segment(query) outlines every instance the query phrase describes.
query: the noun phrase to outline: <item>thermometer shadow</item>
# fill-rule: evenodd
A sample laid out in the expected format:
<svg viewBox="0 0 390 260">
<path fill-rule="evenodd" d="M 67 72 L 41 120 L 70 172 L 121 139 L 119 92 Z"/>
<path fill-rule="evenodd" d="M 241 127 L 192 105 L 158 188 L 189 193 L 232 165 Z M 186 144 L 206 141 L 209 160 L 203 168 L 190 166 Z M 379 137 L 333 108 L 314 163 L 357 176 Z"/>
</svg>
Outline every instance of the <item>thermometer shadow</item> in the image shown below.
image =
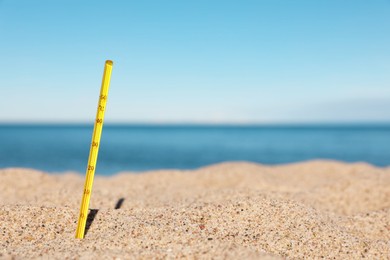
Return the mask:
<svg viewBox="0 0 390 260">
<path fill-rule="evenodd" d="M 120 209 L 121 208 L 123 203 L 125 199 L 125 197 L 124 199 L 123 197 L 119 199 L 116 204 L 114 209 Z"/>
<path fill-rule="evenodd" d="M 100 209 L 90 209 L 87 219 L 86 224 L 85 230 L 85 234 L 86 236 L 88 232 L 99 210 Z M 120 209 L 122 206 L 125 199 L 125 198 L 121 197 L 117 202 L 115 206 L 115 209 Z"/>
<path fill-rule="evenodd" d="M 99 210 L 97 209 L 90 209 L 90 211 L 88 215 L 85 229 L 85 234 L 86 236 L 88 232 L 97 214 Z"/>
</svg>

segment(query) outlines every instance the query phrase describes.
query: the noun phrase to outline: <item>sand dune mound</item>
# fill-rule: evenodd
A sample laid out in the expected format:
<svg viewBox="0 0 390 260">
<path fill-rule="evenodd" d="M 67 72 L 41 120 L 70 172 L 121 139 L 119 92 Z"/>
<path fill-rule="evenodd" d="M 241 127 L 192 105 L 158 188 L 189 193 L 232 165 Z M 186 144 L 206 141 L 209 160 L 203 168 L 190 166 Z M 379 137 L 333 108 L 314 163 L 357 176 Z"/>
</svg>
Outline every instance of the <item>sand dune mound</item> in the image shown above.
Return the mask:
<svg viewBox="0 0 390 260">
<path fill-rule="evenodd" d="M 267 166 L 241 162 L 220 164 L 191 171 L 162 171 L 139 174 L 119 174 L 112 177 L 96 177 L 91 202 L 91 210 L 85 240 L 78 240 L 74 238 L 84 176 L 73 174 L 50 175 L 28 169 L 6 169 L 0 171 L 0 257 L 21 259 L 41 257 L 56 258 L 73 257 L 94 258 L 98 257 L 141 258 L 249 258 L 277 259 L 286 257 L 297 258 L 318 258 L 355 259 L 359 258 L 390 259 L 390 169 L 380 169 L 364 164 L 348 164 L 316 161 L 298 164 L 278 166 Z"/>
</svg>

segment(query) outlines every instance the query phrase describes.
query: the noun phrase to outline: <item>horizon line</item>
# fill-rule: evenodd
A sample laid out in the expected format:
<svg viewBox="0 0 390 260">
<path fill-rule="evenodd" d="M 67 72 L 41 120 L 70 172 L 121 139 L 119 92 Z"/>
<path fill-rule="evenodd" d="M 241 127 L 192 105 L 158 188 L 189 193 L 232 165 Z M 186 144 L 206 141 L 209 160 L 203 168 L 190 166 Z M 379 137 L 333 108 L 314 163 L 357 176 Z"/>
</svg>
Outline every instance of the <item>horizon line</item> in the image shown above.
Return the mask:
<svg viewBox="0 0 390 260">
<path fill-rule="evenodd" d="M 110 121 L 103 124 L 109 126 L 355 126 L 390 125 L 390 121 L 319 121 L 303 121 L 291 122 L 286 121 L 270 122 L 193 122 L 189 121 L 175 122 L 169 122 L 131 121 L 133 122 L 125 121 Z M 95 121 L 26 121 L 0 121 L 0 126 L 12 125 L 17 126 L 24 126 L 22 125 L 30 126 L 34 125 L 63 126 L 86 126 L 93 125 Z"/>
</svg>

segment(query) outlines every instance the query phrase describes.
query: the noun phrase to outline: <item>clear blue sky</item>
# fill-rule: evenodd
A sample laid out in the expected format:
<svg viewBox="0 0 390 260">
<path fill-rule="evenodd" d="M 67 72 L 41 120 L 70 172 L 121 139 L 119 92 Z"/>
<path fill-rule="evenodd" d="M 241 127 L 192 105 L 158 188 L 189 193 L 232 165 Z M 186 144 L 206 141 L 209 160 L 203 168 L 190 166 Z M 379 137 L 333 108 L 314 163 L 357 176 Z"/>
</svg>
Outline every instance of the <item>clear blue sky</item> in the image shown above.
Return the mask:
<svg viewBox="0 0 390 260">
<path fill-rule="evenodd" d="M 390 122 L 390 0 L 325 0 L 209 1 L 83 1 L 34 1 L 0 0 L 0 86 L 2 99 L 0 103 L 0 122 L 90 122 L 94 120 L 104 61 L 112 58 L 114 65 L 105 122 L 195 123 L 364 122 Z"/>
</svg>

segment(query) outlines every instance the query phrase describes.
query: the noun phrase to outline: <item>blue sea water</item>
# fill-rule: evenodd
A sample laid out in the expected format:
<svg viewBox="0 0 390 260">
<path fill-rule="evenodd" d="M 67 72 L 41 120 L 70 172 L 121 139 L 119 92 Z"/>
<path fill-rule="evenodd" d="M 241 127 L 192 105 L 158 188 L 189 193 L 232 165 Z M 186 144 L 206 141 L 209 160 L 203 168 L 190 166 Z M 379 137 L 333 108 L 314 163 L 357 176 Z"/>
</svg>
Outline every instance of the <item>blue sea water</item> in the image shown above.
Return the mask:
<svg viewBox="0 0 390 260">
<path fill-rule="evenodd" d="M 295 126 L 291 125 L 261 126 L 231 126 L 163 125 L 111 125 L 107 124 L 104 126 L 96 172 L 97 174 L 108 175 L 121 171 L 143 171 L 157 169 L 191 169 L 215 163 L 227 161 L 248 161 L 266 164 L 278 164 L 304 161 L 314 159 L 330 159 L 351 162 L 363 161 L 378 166 L 390 166 L 390 125 L 315 125 Z M 87 163 L 93 127 L 92 125 L 0 125 L 0 168 L 11 167 L 27 167 L 52 172 L 76 171 L 84 174 Z"/>
</svg>

